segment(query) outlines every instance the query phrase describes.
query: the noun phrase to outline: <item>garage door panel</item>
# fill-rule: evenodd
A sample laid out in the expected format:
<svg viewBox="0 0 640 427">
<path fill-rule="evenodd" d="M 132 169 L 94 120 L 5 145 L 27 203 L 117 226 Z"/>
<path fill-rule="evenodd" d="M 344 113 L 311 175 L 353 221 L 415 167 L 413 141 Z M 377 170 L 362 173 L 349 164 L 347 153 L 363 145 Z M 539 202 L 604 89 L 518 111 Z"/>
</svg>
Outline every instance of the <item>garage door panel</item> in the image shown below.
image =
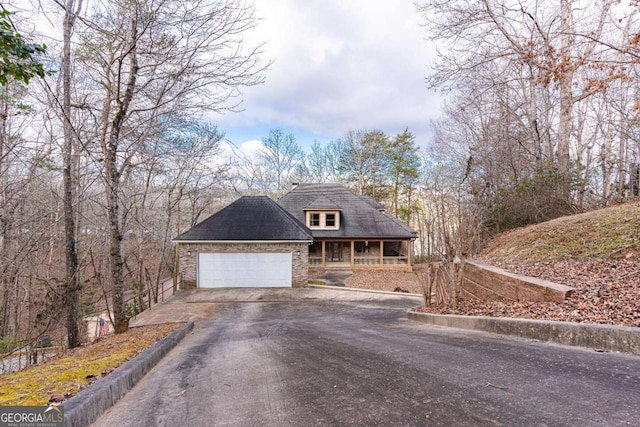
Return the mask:
<svg viewBox="0 0 640 427">
<path fill-rule="evenodd" d="M 203 288 L 230 287 L 291 287 L 292 277 L 292 253 L 199 253 L 198 258 L 198 287 Z"/>
</svg>

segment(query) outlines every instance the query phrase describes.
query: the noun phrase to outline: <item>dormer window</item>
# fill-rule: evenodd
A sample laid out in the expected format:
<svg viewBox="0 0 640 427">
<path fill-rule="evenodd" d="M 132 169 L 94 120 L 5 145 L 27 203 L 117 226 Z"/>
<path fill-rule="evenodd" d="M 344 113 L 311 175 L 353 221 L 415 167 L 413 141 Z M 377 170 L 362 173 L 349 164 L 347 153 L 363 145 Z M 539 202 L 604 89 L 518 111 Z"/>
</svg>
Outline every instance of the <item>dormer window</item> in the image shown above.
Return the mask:
<svg viewBox="0 0 640 427">
<path fill-rule="evenodd" d="M 334 213 L 326 213 L 325 216 L 325 225 L 327 228 L 331 228 L 335 227 L 336 223 L 336 214 Z"/>
<path fill-rule="evenodd" d="M 312 213 L 310 214 L 309 227 L 320 227 L 320 213 Z"/>
<path fill-rule="evenodd" d="M 312 229 L 339 229 L 339 211 L 306 211 L 306 222 L 308 227 Z"/>
</svg>

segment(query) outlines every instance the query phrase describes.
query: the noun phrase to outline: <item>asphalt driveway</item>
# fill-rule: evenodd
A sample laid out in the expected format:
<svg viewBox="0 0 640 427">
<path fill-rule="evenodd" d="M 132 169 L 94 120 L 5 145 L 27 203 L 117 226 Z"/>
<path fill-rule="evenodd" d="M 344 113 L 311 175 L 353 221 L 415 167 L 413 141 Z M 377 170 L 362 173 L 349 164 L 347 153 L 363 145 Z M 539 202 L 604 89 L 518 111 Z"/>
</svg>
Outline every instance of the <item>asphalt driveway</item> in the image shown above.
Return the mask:
<svg viewBox="0 0 640 427">
<path fill-rule="evenodd" d="M 129 323 L 132 327 L 171 322 L 196 322 L 209 321 L 216 318 L 218 310 L 226 303 L 287 302 L 301 301 L 312 302 L 330 302 L 377 303 L 382 302 L 387 305 L 409 308 L 422 305 L 424 301 L 423 297 L 412 294 L 381 292 L 353 289 L 338 289 L 322 286 L 311 286 L 306 288 L 229 288 L 207 289 L 181 290 L 166 301 L 154 306 L 140 314 Z"/>
<path fill-rule="evenodd" d="M 566 347 L 482 333 L 435 327 L 406 320 L 406 309 L 416 305 L 416 298 L 354 293 L 327 301 L 316 298 L 309 292 L 308 298 L 296 299 L 265 294 L 242 302 L 214 302 L 195 292 L 178 303 L 187 307 L 205 304 L 216 319 L 199 322 L 191 333 L 115 406 L 97 421 L 97 426 L 297 426 L 320 425 L 527 425 L 544 426 L 635 425 L 640 417 L 640 357 Z"/>
</svg>

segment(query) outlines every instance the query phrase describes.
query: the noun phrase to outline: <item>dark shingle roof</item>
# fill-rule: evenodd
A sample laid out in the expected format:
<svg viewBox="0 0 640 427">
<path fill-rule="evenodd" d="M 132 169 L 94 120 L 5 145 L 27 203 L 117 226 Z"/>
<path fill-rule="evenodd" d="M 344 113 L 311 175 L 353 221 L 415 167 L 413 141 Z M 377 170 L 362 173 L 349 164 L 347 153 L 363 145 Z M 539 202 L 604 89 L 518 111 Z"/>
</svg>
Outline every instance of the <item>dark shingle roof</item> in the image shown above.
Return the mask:
<svg viewBox="0 0 640 427">
<path fill-rule="evenodd" d="M 312 201 L 309 205 L 305 206 L 305 210 L 339 210 L 341 209 L 337 204 L 326 197 L 320 196 Z"/>
<path fill-rule="evenodd" d="M 305 210 L 309 210 L 309 206 L 317 205 L 314 201 L 321 197 L 331 201 L 341 210 L 340 229 L 336 230 L 312 230 L 313 236 L 319 238 L 410 238 L 415 237 L 415 232 L 405 224 L 390 215 L 379 211 L 377 205 L 373 204 L 368 200 L 351 192 L 343 186 L 338 184 L 301 184 L 281 198 L 278 203 L 292 214 L 300 221 L 304 223 L 305 219 Z"/>
<path fill-rule="evenodd" d="M 386 211 L 386 206 L 385 206 L 371 197 L 363 195 L 362 198 L 366 201 L 373 207 L 378 210 L 385 211 Z"/>
<path fill-rule="evenodd" d="M 271 240 L 280 241 L 312 241 L 311 231 L 301 222 L 275 202 L 266 196 L 244 196 L 175 238 L 176 241 L 267 241 Z"/>
</svg>

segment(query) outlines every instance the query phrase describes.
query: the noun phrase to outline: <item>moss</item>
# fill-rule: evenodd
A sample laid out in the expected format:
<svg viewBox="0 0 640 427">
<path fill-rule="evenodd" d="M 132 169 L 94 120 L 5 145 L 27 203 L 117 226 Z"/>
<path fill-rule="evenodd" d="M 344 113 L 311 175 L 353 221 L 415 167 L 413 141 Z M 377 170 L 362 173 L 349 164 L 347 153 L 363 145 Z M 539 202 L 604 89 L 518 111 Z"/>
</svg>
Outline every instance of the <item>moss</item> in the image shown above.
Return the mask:
<svg viewBox="0 0 640 427">
<path fill-rule="evenodd" d="M 67 352 L 61 356 L 19 372 L 0 375 L 0 405 L 32 405 L 36 406 L 48 404 L 53 395 L 58 397 L 76 393 L 100 377 L 107 374 L 136 355 L 155 342 L 180 326 L 182 324 L 167 324 L 141 328 L 133 328 L 125 334 L 110 335 L 94 344 Z"/>
</svg>

